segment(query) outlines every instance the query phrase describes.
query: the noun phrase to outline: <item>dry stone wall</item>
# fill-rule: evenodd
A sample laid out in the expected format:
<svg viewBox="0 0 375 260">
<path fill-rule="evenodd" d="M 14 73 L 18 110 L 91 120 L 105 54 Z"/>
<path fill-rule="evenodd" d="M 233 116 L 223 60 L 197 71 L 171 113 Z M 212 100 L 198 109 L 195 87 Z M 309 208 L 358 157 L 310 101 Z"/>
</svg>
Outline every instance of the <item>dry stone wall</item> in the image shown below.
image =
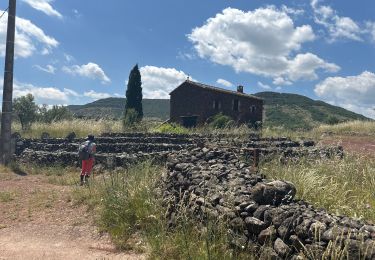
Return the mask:
<svg viewBox="0 0 375 260">
<path fill-rule="evenodd" d="M 329 215 L 324 209 L 317 209 L 303 201 L 294 199 L 297 190 L 292 183 L 278 180 L 274 181 L 267 180 L 264 175 L 258 174 L 247 164 L 243 162 L 235 153 L 221 149 L 197 148 L 191 151 L 182 151 L 169 155 L 167 161 L 168 172 L 163 176 L 164 190 L 163 198 L 166 206 L 170 225 L 173 225 L 181 207 L 187 208 L 189 213 L 199 221 L 203 221 L 208 218 L 213 219 L 222 218 L 228 223 L 233 245 L 243 248 L 256 244 L 262 249 L 267 256 L 276 259 L 298 259 L 299 251 L 304 251 L 307 256 L 313 256 L 319 259 L 327 248 L 335 245 L 335 250 L 341 249 L 349 252 L 348 259 L 375 259 L 375 226 L 368 224 L 361 220 L 357 220 L 342 216 Z"/>
</svg>

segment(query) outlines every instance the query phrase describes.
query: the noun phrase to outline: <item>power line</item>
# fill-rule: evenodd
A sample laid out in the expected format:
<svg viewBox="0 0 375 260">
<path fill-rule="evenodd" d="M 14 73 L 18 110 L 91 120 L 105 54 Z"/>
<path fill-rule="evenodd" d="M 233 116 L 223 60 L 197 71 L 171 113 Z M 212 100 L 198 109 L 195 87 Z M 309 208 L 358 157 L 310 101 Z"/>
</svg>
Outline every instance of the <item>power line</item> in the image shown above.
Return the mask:
<svg viewBox="0 0 375 260">
<path fill-rule="evenodd" d="M 7 8 L 6 8 L 0 17 L 0 20 L 4 15 L 7 11 L 8 11 L 9 7 Z"/>
</svg>

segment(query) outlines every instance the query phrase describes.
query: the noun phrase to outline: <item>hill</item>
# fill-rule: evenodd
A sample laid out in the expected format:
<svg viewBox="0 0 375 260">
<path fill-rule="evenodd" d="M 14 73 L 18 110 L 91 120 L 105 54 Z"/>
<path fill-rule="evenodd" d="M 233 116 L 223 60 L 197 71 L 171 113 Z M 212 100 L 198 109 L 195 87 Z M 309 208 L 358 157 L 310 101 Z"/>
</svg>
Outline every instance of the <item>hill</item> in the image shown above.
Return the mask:
<svg viewBox="0 0 375 260">
<path fill-rule="evenodd" d="M 85 105 L 73 105 L 67 106 L 76 117 L 96 118 L 119 118 L 122 116 L 125 104 L 125 98 L 118 98 L 110 97 L 112 98 L 101 99 Z M 143 107 L 144 116 L 148 118 L 158 118 L 162 120 L 165 120 L 169 118 L 169 100 L 165 99 L 143 99 L 142 103 Z"/>
<path fill-rule="evenodd" d="M 284 93 L 266 92 L 261 92 L 254 95 L 263 98 L 265 102 L 265 119 L 264 126 L 282 126 L 289 129 L 310 129 L 320 124 L 332 124 L 354 120 L 369 120 L 368 118 L 362 115 L 352 112 L 340 107 L 331 105 L 322 101 L 317 101 L 301 95 Z"/>
<path fill-rule="evenodd" d="M 301 95 L 284 93 L 266 92 L 261 92 L 253 95 L 265 99 L 265 117 L 264 126 L 282 126 L 289 129 L 310 129 L 319 124 L 331 124 L 354 120 L 370 120 L 364 116 L 353 112 L 340 107 L 331 105 L 321 101 L 317 101 Z M 99 118 L 121 118 L 125 102 L 125 98 L 112 98 L 103 99 L 84 105 L 72 105 L 67 107 L 78 117 Z M 144 116 L 148 118 L 157 118 L 164 120 L 169 119 L 169 111 L 170 105 L 168 99 L 144 99 L 143 104 Z"/>
</svg>

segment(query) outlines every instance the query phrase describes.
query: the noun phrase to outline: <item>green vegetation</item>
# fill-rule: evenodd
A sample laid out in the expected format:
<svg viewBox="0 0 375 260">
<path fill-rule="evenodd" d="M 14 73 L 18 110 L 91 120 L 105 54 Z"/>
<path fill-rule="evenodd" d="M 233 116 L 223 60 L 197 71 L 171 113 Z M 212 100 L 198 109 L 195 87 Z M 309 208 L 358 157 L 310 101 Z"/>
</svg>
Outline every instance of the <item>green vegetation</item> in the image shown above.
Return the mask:
<svg viewBox="0 0 375 260">
<path fill-rule="evenodd" d="M 363 218 L 371 221 L 375 221 L 375 199 L 374 195 L 375 183 L 375 157 L 354 156 L 347 156 L 343 159 L 321 160 L 312 162 L 304 161 L 281 163 L 276 160 L 263 164 L 261 167 L 262 172 L 269 178 L 292 181 L 297 186 L 297 197 L 313 204 L 318 208 L 324 208 L 333 214 L 344 215 L 357 218 Z"/>
<path fill-rule="evenodd" d="M 234 121 L 228 116 L 224 115 L 221 113 L 219 113 L 212 117 L 209 121 L 209 126 L 210 126 L 215 129 L 221 129 L 229 127 L 234 125 Z"/>
<path fill-rule="evenodd" d="M 177 124 L 171 123 L 166 123 L 156 127 L 153 131 L 153 132 L 160 133 L 166 133 L 183 134 L 187 134 L 189 133 L 189 129 L 187 129 Z"/>
<path fill-rule="evenodd" d="M 37 117 L 38 106 L 36 104 L 34 100 L 34 98 L 32 94 L 27 94 L 26 96 L 22 96 L 18 98 L 14 99 L 13 106 L 14 113 L 16 114 L 20 122 L 22 130 L 27 130 L 31 128 L 32 123 L 36 121 Z"/>
<path fill-rule="evenodd" d="M 49 123 L 67 120 L 71 120 L 73 119 L 73 115 L 67 107 L 54 105 L 53 104 L 52 108 L 48 109 L 47 105 L 43 105 L 40 109 L 39 107 L 38 116 L 38 121 L 45 123 Z"/>
<path fill-rule="evenodd" d="M 124 115 L 126 119 L 128 113 L 132 113 L 132 116 L 136 115 L 137 117 L 137 121 L 138 121 L 142 120 L 143 116 L 142 97 L 143 99 L 142 92 L 142 86 L 141 76 L 137 63 L 131 71 L 129 77 L 126 93 L 126 101 Z M 131 112 L 132 111 L 130 110 L 133 110 L 137 113 Z"/>
<path fill-rule="evenodd" d="M 264 127 L 282 127 L 285 129 L 299 130 L 297 129 L 309 130 L 321 124 L 334 124 L 354 120 L 369 120 L 366 117 L 336 106 L 331 105 L 321 101 L 316 101 L 301 95 L 293 94 L 269 92 L 261 92 L 254 95 L 263 98 L 265 101 L 265 116 Z"/>
</svg>

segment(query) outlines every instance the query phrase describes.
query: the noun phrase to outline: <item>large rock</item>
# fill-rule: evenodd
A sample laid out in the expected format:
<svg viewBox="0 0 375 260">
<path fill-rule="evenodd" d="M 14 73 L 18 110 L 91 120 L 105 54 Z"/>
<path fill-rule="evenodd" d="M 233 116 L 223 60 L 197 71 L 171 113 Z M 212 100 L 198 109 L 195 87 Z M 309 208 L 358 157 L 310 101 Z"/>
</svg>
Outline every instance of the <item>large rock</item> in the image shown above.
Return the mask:
<svg viewBox="0 0 375 260">
<path fill-rule="evenodd" d="M 287 203 L 291 201 L 294 197 L 296 193 L 296 189 L 294 185 L 290 182 L 286 181 L 282 181 L 276 180 L 278 181 L 274 181 L 267 183 L 259 183 L 253 188 L 252 192 L 252 196 L 253 200 L 262 205 L 278 205 L 282 203 Z"/>
</svg>

